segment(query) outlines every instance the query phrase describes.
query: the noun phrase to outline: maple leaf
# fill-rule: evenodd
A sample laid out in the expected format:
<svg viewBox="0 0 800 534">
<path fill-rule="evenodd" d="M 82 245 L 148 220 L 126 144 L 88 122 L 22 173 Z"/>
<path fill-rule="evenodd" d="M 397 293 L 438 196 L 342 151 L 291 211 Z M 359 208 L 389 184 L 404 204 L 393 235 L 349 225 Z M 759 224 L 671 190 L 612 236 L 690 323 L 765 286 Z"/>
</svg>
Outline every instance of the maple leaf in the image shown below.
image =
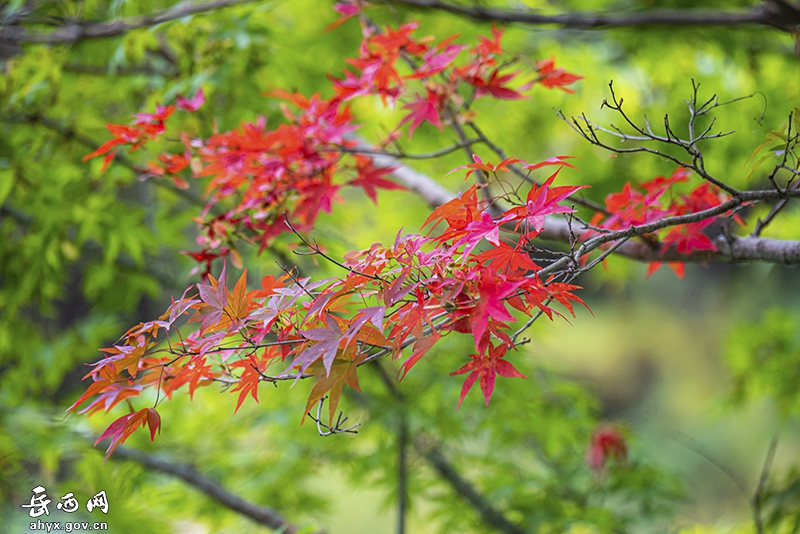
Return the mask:
<svg viewBox="0 0 800 534">
<path fill-rule="evenodd" d="M 154 408 L 145 408 L 137 412 L 124 415 L 113 422 L 98 438 L 94 444 L 95 446 L 104 439 L 111 438 L 111 442 L 106 452 L 105 460 L 107 460 L 116 448 L 126 440 L 138 427 L 147 425 L 150 430 L 151 437 L 151 441 L 154 441 L 155 433 L 160 430 L 161 422 L 160 416 Z"/>
<path fill-rule="evenodd" d="M 516 246 L 512 246 L 506 243 L 501 241 L 493 247 L 470 258 L 471 261 L 475 261 L 479 264 L 486 263 L 493 266 L 498 272 L 513 273 L 517 271 L 535 271 L 540 269 L 539 265 L 532 261 L 528 253 L 523 249 L 527 243 L 527 237 L 522 235 Z"/>
<path fill-rule="evenodd" d="M 101 388 L 101 392 L 85 407 L 76 413 L 91 415 L 101 410 L 107 412 L 123 400 L 140 395 L 143 387 L 141 383 L 132 385 L 126 381 L 121 382 L 115 382 L 107 385 Z"/>
<path fill-rule="evenodd" d="M 505 220 L 517 220 L 524 221 L 538 232 L 543 229 L 546 216 L 561 213 L 573 213 L 575 209 L 557 204 L 577 191 L 589 186 L 568 186 L 550 187 L 561 169 L 559 169 L 544 183 L 538 187 L 534 184 L 528 194 L 525 207 L 510 208 L 506 213 Z"/>
<path fill-rule="evenodd" d="M 246 286 L 247 280 L 247 269 L 244 269 L 243 273 L 237 281 L 233 290 L 228 297 L 225 309 L 228 312 L 230 321 L 239 321 L 245 319 L 254 308 L 252 300 L 257 293 L 256 291 L 247 292 Z"/>
<path fill-rule="evenodd" d="M 585 77 L 569 73 L 563 68 L 555 69 L 555 56 L 549 59 L 538 62 L 539 77 L 537 81 L 549 89 L 556 87 L 571 94 L 575 91 L 567 87 L 565 87 Z"/>
<path fill-rule="evenodd" d="M 352 0 L 341 3 L 334 4 L 333 9 L 341 14 L 338 19 L 326 27 L 325 32 L 329 32 L 336 28 L 360 12 L 364 7 L 368 6 L 368 3 L 357 0 Z"/>
<path fill-rule="evenodd" d="M 448 375 L 452 376 L 469 373 L 462 387 L 457 408 L 458 410 L 466 395 L 477 380 L 480 379 L 480 386 L 485 399 L 486 406 L 488 406 L 493 392 L 497 375 L 505 377 L 528 378 L 522 374 L 509 362 L 503 358 L 509 347 L 505 344 L 501 344 L 495 347 L 491 343 L 488 348 L 489 354 L 474 354 L 470 355 L 471 361 Z"/>
<path fill-rule="evenodd" d="M 180 109 L 193 112 L 200 108 L 205 102 L 205 96 L 202 88 L 199 88 L 191 98 L 186 98 L 179 94 L 176 96 L 176 106 Z"/>
<path fill-rule="evenodd" d="M 81 404 L 92 396 L 100 394 L 115 383 L 116 379 L 116 374 L 113 367 L 101 366 L 90 373 L 93 382 L 87 389 L 66 411 L 68 413 L 72 412 Z"/>
<path fill-rule="evenodd" d="M 244 370 L 234 388 L 230 392 L 240 392 L 234 412 L 235 414 L 243 403 L 249 393 L 258 404 L 258 388 L 262 374 L 264 370 L 259 367 L 259 362 L 251 353 L 248 358 L 237 361 L 231 364 L 231 367 L 240 367 Z"/>
<path fill-rule="evenodd" d="M 437 207 L 428 217 L 422 225 L 423 228 L 435 221 L 435 224 L 430 228 L 431 233 L 442 221 L 446 220 L 451 227 L 456 226 L 462 228 L 468 223 L 474 220 L 479 212 L 477 208 L 477 189 L 478 185 L 474 184 L 462 194 Z M 464 224 L 457 224 L 462 221 Z"/>
<path fill-rule="evenodd" d="M 684 263 L 675 261 L 668 262 L 669 267 L 675 274 L 679 279 L 683 279 L 685 272 Z M 645 277 L 648 278 L 653 274 L 659 270 L 663 263 L 659 261 L 648 262 L 648 268 Z"/>
<path fill-rule="evenodd" d="M 434 91 L 427 90 L 427 98 L 417 94 L 414 102 L 403 105 L 404 109 L 408 109 L 412 111 L 402 119 L 398 126 L 401 126 L 407 122 L 411 121 L 409 128 L 409 138 L 411 138 L 416 128 L 426 120 L 443 131 L 443 127 L 439 116 L 440 98 Z"/>
<path fill-rule="evenodd" d="M 494 23 L 491 29 L 492 39 L 482 36 L 478 36 L 480 43 L 477 45 L 476 50 L 481 56 L 498 55 L 503 55 L 503 50 L 500 41 L 505 30 L 497 27 Z"/>
<path fill-rule="evenodd" d="M 201 331 L 204 331 L 220 322 L 226 306 L 228 297 L 227 284 L 226 267 L 224 265 L 218 282 L 211 275 L 207 276 L 211 284 L 197 284 L 200 298 L 204 304 L 200 307 L 195 315 L 190 320 L 190 322 L 202 321 L 201 326 Z"/>
<path fill-rule="evenodd" d="M 523 168 L 530 171 L 535 170 L 542 167 L 551 165 L 555 165 L 568 167 L 577 170 L 578 168 L 567 162 L 563 161 L 565 159 L 576 158 L 576 156 L 556 156 L 537 163 L 528 165 Z"/>
<path fill-rule="evenodd" d="M 499 68 L 493 70 L 488 80 L 477 77 L 470 80 L 472 84 L 476 89 L 476 98 L 489 94 L 496 98 L 508 100 L 521 99 L 529 98 L 503 85 L 515 78 L 519 73 L 517 72 L 500 76 Z"/>
<path fill-rule="evenodd" d="M 604 469 L 607 459 L 612 458 L 618 461 L 624 461 L 627 457 L 627 447 L 625 439 L 620 429 L 612 425 L 602 425 L 594 431 L 591 441 L 586 453 L 586 462 L 594 471 L 601 471 Z"/>
<path fill-rule="evenodd" d="M 465 179 L 470 177 L 469 176 L 477 170 L 483 171 L 486 173 L 495 173 L 499 171 L 509 172 L 508 165 L 523 162 L 517 158 L 507 158 L 495 165 L 488 161 L 484 163 L 482 159 L 474 153 L 472 156 L 474 163 L 469 164 L 455 168 L 448 173 L 448 175 L 456 171 L 466 168 L 470 169 L 467 173 Z"/>
<path fill-rule="evenodd" d="M 486 211 L 482 211 L 480 221 L 473 221 L 466 225 L 464 230 L 466 234 L 462 237 L 453 243 L 454 248 L 464 244 L 465 246 L 463 253 L 465 257 L 469 255 L 473 249 L 477 246 L 481 239 L 485 239 L 492 244 L 496 246 L 500 245 L 499 234 L 500 225 L 507 219 L 501 219 L 497 221 Z"/>
<path fill-rule="evenodd" d="M 329 371 L 319 368 L 319 363 L 314 364 L 310 369 L 313 374 L 320 375 L 311 391 L 303 415 L 302 423 L 314 405 L 321 400 L 324 395 L 328 394 L 329 424 L 332 424 L 344 385 L 346 384 L 357 391 L 361 391 L 357 374 L 358 366 L 363 362 L 368 354 L 363 352 L 357 353 L 356 348 L 352 346 L 342 352 L 341 356 L 334 361 Z"/>
<path fill-rule="evenodd" d="M 165 120 L 171 116 L 175 109 L 175 106 L 168 106 L 156 105 L 156 113 L 139 113 L 135 115 L 135 124 L 140 125 L 156 125 L 163 129 L 163 124 Z"/>
<path fill-rule="evenodd" d="M 375 205 L 377 205 L 377 195 L 376 188 L 381 188 L 389 190 L 407 190 L 404 186 L 383 178 L 385 176 L 392 173 L 394 168 L 389 167 L 379 168 L 375 168 L 372 158 L 360 155 L 356 155 L 356 161 L 358 177 L 348 182 L 348 185 L 359 186 L 363 187 L 365 192 Z"/>
<path fill-rule="evenodd" d="M 426 336 L 422 334 L 422 329 L 420 326 L 417 330 L 418 335 L 412 350 L 412 355 L 401 364 L 398 374 L 402 371 L 402 376 L 398 379 L 402 380 L 414 365 L 438 342 L 441 337 L 439 333 L 434 330 L 431 334 Z"/>
<path fill-rule="evenodd" d="M 352 321 L 341 338 L 346 341 L 345 348 L 347 348 L 354 337 L 358 335 L 361 330 L 367 323 L 371 323 L 379 333 L 383 331 L 383 323 L 386 309 L 385 306 L 374 306 L 360 309 L 357 316 Z"/>
<path fill-rule="evenodd" d="M 512 317 L 505 307 L 505 298 L 513 294 L 523 284 L 524 280 L 509 281 L 506 276 L 493 272 L 490 268 L 480 267 L 478 290 L 480 296 L 471 312 L 472 320 L 472 332 L 475 340 L 476 348 L 479 348 L 483 335 L 486 331 L 489 318 L 499 321 L 513 321 Z"/>
<path fill-rule="evenodd" d="M 406 79 L 417 79 L 430 77 L 444 70 L 454 61 L 457 56 L 465 47 L 464 45 L 446 45 L 443 52 L 437 53 L 437 49 L 434 49 L 425 54 L 423 63 L 416 70 L 412 75 L 406 76 Z M 441 49 L 442 43 L 436 48 Z M 457 37 L 453 36 L 450 39 Z"/>
<path fill-rule="evenodd" d="M 335 318 L 330 314 L 326 314 L 325 319 L 328 328 L 317 328 L 298 332 L 303 337 L 316 343 L 307 347 L 296 356 L 289 369 L 298 367 L 297 374 L 298 378 L 305 373 L 307 368 L 313 363 L 321 357 L 325 370 L 329 373 L 334 360 L 343 337 L 341 330 Z"/>
</svg>

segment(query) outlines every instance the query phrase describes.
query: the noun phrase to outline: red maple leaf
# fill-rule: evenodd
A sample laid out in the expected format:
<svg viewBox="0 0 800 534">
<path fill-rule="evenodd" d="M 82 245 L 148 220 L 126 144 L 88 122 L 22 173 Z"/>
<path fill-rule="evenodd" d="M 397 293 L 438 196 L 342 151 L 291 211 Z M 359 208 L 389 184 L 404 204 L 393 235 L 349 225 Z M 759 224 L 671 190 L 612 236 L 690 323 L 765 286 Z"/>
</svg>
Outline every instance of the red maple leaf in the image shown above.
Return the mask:
<svg viewBox="0 0 800 534">
<path fill-rule="evenodd" d="M 514 293 L 525 282 L 521 280 L 509 281 L 507 277 L 495 272 L 491 268 L 481 267 L 479 276 L 478 291 L 480 296 L 475 306 L 470 313 L 472 317 L 472 332 L 475 340 L 476 348 L 480 349 L 480 344 L 490 318 L 501 322 L 514 320 L 506 308 L 505 299 Z"/>
<path fill-rule="evenodd" d="M 416 95 L 417 99 L 414 102 L 403 105 L 404 109 L 408 109 L 412 111 L 399 123 L 398 128 L 407 122 L 411 121 L 409 128 L 409 139 L 412 136 L 416 128 L 426 120 L 443 131 L 443 127 L 440 120 L 438 109 L 441 104 L 439 95 L 433 91 L 427 90 L 427 98 L 420 95 Z"/>
<path fill-rule="evenodd" d="M 583 76 L 567 73 L 564 68 L 555 69 L 555 57 L 538 62 L 539 78 L 537 81 L 549 89 L 556 87 L 571 94 L 575 91 L 565 86 L 584 78 Z"/>
<path fill-rule="evenodd" d="M 200 108 L 205 102 L 205 96 L 202 88 L 199 88 L 195 94 L 190 98 L 186 98 L 179 94 L 176 98 L 176 104 L 178 108 L 188 111 L 193 112 Z"/>
<path fill-rule="evenodd" d="M 518 72 L 500 76 L 500 69 L 496 67 L 493 71 L 487 81 L 477 76 L 470 81 L 476 89 L 476 98 L 485 95 L 490 94 L 496 98 L 509 100 L 514 99 L 522 99 L 529 98 L 516 91 L 505 86 L 505 84 L 517 76 Z"/>
<path fill-rule="evenodd" d="M 590 445 L 587 450 L 586 455 L 586 462 L 594 471 L 601 471 L 605 466 L 607 459 L 612 458 L 618 461 L 624 461 L 627 457 L 627 447 L 625 439 L 620 429 L 612 425 L 603 425 L 596 429 L 592 436 Z"/>
<path fill-rule="evenodd" d="M 356 155 L 356 168 L 358 173 L 358 177 L 348 182 L 348 185 L 359 186 L 363 187 L 365 192 L 375 205 L 377 205 L 377 195 L 376 188 L 380 188 L 390 190 L 407 190 L 404 186 L 383 178 L 383 177 L 392 173 L 393 168 L 375 168 L 372 158 L 361 155 Z"/>
<path fill-rule="evenodd" d="M 509 362 L 503 358 L 508 349 L 507 344 L 501 344 L 496 347 L 490 345 L 488 349 L 489 355 L 470 355 L 471 361 L 449 375 L 452 376 L 461 374 L 470 373 L 463 384 L 457 408 L 458 409 L 469 391 L 479 377 L 482 392 L 485 398 L 486 406 L 488 406 L 495 386 L 496 374 L 505 377 L 528 378 L 522 374 Z"/>
</svg>

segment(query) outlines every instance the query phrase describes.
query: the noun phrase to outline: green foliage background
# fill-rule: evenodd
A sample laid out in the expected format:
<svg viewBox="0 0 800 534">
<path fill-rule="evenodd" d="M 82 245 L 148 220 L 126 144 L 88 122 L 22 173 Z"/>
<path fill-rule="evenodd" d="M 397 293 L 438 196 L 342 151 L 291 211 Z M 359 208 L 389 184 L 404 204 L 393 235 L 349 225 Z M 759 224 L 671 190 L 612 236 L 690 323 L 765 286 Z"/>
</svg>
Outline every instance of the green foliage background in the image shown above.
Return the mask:
<svg viewBox="0 0 800 534">
<path fill-rule="evenodd" d="M 386 532 L 395 525 L 397 422 L 407 416 L 412 436 L 433 441 L 487 498 L 530 532 L 752 532 L 749 505 L 772 435 L 782 435 L 765 498 L 766 516 L 775 532 L 797 532 L 800 355 L 797 269 L 761 265 L 690 267 L 683 282 L 664 271 L 645 281 L 643 266 L 612 258 L 606 271 L 595 270 L 582 281 L 593 316 L 581 311 L 573 322 L 537 323 L 518 366 L 530 379 L 501 381 L 487 410 L 474 391 L 455 413 L 461 379 L 446 376 L 470 353 L 468 340 L 449 339 L 400 384 L 406 403 L 393 401 L 374 368 L 362 370 L 363 394 L 347 396 L 340 407 L 362 426 L 358 436 L 319 437 L 311 424 L 299 425 L 309 385 L 262 387 L 260 406 L 249 402 L 234 416 L 235 397 L 210 387 L 161 405 L 164 429 L 153 445 L 143 434 L 132 436 L 129 446 L 192 464 L 243 498 L 275 508 L 296 524 L 325 527 L 329 533 Z M 147 155 L 133 152 L 101 174 L 99 160 L 83 163 L 82 157 L 107 138 L 105 122 L 127 123 L 132 115 L 203 87 L 208 101 L 199 114 L 185 118 L 185 128 L 210 134 L 213 120 L 222 131 L 262 115 L 279 122 L 278 102 L 261 94 L 276 87 L 330 95 L 326 73 L 338 75 L 361 41 L 355 20 L 326 35 L 323 29 L 336 18 L 329 1 L 273 0 L 188 17 L 116 37 L 52 46 L 28 45 L 0 69 L 0 531 L 27 532 L 29 519 L 22 507 L 34 486 L 45 485 L 52 500 L 71 491 L 84 500 L 102 489 L 109 495 L 109 515 L 87 514 L 69 520 L 107 520 L 112 532 L 252 532 L 260 529 L 176 480 L 121 460 L 104 463 L 90 441 L 126 408 L 90 419 L 62 414 L 80 392 L 85 366 L 132 324 L 155 317 L 189 284 L 190 261 L 178 252 L 192 247 L 200 184 L 195 183 L 188 198 L 162 182 L 140 180 L 127 163 L 141 164 Z M 581 156 L 581 172 L 562 173 L 565 182 L 591 184 L 590 197 L 598 201 L 625 183 L 674 171 L 671 163 L 646 156 L 613 158 L 582 141 L 553 111 L 587 116 L 605 125 L 620 122 L 610 111 L 599 109 L 611 79 L 632 117 L 670 118 L 675 130 L 685 126 L 692 78 L 701 84 L 701 96 L 754 97 L 720 109 L 717 126 L 737 134 L 706 146 L 708 167 L 735 187 L 757 187 L 765 178 L 742 169 L 748 154 L 799 105 L 798 62 L 791 36 L 767 29 L 635 29 L 591 32 L 510 26 L 503 44 L 527 61 L 555 56 L 559 65 L 584 76 L 574 96 L 538 88 L 530 101 L 478 101 L 478 125 L 510 154 L 534 162 L 560 153 Z M 362 194 L 348 193 L 330 216 L 322 216 L 313 235 L 335 255 L 393 239 L 400 227 L 415 232 L 430 210 L 407 193 L 387 191 L 375 208 Z M 410 454 L 410 532 L 486 532 L 474 511 L 412 450 Z M 631 461 L 597 478 L 582 460 L 593 429 L 602 420 L 618 421 L 628 430 Z M 167 8 L 171 1 L 63 1 L 38 8 L 36 21 L 56 17 L 108 20 Z M 489 33 L 489 26 L 435 13 L 416 14 L 395 7 L 368 12 L 382 24 L 421 16 L 420 36 L 460 34 L 461 43 Z M 394 126 L 404 111 L 383 109 L 377 101 L 358 101 L 354 110 L 364 124 L 360 134 L 374 140 Z M 545 11 L 652 7 L 648 0 L 524 2 Z M 261 256 L 243 251 L 253 281 L 278 271 L 273 260 L 285 257 L 293 240 L 286 236 Z M 452 143 L 455 137 L 424 124 L 407 145 L 408 151 L 425 151 Z M 790 208 L 767 231 L 766 236 L 797 239 L 800 212 Z M 459 153 L 413 165 L 437 179 L 466 161 Z M 305 272 L 333 276 L 334 268 L 305 257 L 292 257 Z M 441 179 L 453 191 L 466 186 L 459 175 Z M 695 2 L 671 1 L 658 6 L 695 7 Z M 726 8 L 753 2 L 704 2 Z M 21 3 L 0 3 L 6 16 Z"/>
</svg>

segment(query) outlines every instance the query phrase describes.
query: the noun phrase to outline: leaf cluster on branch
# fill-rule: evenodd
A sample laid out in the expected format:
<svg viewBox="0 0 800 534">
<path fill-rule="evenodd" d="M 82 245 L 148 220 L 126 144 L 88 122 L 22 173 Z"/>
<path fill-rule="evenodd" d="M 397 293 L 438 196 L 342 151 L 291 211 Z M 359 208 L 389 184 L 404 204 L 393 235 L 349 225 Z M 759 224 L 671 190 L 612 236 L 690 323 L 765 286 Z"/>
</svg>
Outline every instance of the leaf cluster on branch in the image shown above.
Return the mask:
<svg viewBox="0 0 800 534">
<path fill-rule="evenodd" d="M 672 162 L 677 170 L 607 196 L 604 206 L 575 194 L 587 185 L 554 185 L 563 168 L 577 169 L 564 155 L 533 164 L 506 155 L 476 124 L 472 104 L 481 97 L 519 101 L 538 85 L 568 91 L 582 77 L 556 67 L 554 58 L 529 64 L 506 56 L 502 44 L 503 30 L 497 28 L 471 45 L 456 44 L 457 35 L 439 40 L 415 37 L 417 22 L 379 29 L 364 13 L 364 1 L 336 6 L 342 16 L 333 27 L 358 17 L 363 37 L 358 56 L 350 59 L 343 78 L 330 77 L 333 95 L 329 98 L 276 89 L 266 95 L 281 99 L 284 122 L 272 127 L 264 117 L 206 138 L 179 131 L 180 151 L 160 150 L 156 160 L 147 161 L 143 179 L 170 180 L 176 188 L 187 188 L 187 177 L 205 181 L 206 204 L 198 220 L 200 251 L 189 251 L 206 281 L 189 287 L 159 318 L 132 327 L 86 375 L 94 381 L 69 410 L 91 401 L 80 413 L 107 411 L 151 388 L 157 391 L 155 406 L 120 417 L 100 438 L 111 437 L 108 455 L 138 427 L 148 425 L 153 439 L 161 424 L 155 407 L 184 386 L 192 396 L 198 387 L 219 384 L 238 394 L 237 411 L 248 395 L 257 401 L 259 384 L 314 379 L 303 417 L 311 411 L 328 399 L 328 434 L 342 427 L 336 412 L 344 386 L 359 390 L 358 367 L 386 356 L 400 361 L 400 380 L 445 336 L 461 333 L 472 336 L 475 352 L 452 375 L 466 374 L 458 405 L 477 382 L 488 406 L 498 376 L 524 378 L 508 359 L 525 340 L 521 334 L 543 314 L 553 319 L 583 303 L 572 281 L 616 252 L 651 262 L 650 274 L 665 261 L 682 277 L 684 262 L 720 259 L 796 263 L 800 260 L 800 244 L 759 238 L 758 233 L 775 216 L 771 213 L 748 239 L 733 236 L 731 220 L 744 225 L 743 210 L 760 202 L 778 202 L 775 210 L 797 196 L 797 134 L 790 128 L 779 136 L 783 148 L 766 190 L 738 190 L 708 171 L 700 144 L 728 134 L 712 132 L 713 122 L 701 131 L 697 120 L 723 104 L 714 97 L 700 102 L 696 84 L 687 103 L 690 116 L 687 136 L 677 135 L 666 117 L 663 136 L 655 133 L 648 121 L 641 127 L 627 115 L 612 86 L 610 106 L 634 133 L 599 127 L 583 115 L 570 123 L 588 142 L 616 153 L 650 153 Z M 312 230 L 319 214 L 331 211 L 343 187 L 359 187 L 376 203 L 376 190 L 404 188 L 386 177 L 391 174 L 437 206 L 424 225 L 426 234 L 398 234 L 394 244 L 373 246 L 336 260 L 303 234 Z M 218 278 L 211 274 L 218 259 L 242 267 L 239 245 L 249 243 L 264 251 L 283 233 L 294 234 L 306 251 L 342 268 L 342 277 L 312 281 L 286 264 L 283 277 L 264 276 L 260 289 L 248 290 L 246 270 L 230 290 L 225 263 Z M 113 137 L 84 158 L 104 157 L 104 171 L 124 146 L 131 152 L 163 143 L 175 106 L 159 106 L 154 113 L 139 113 L 130 125 L 107 124 Z M 374 147 L 352 137 L 358 125 L 349 104 L 360 98 L 376 98 L 385 106 L 403 102 L 407 115 Z M 397 160 L 437 157 L 461 149 L 471 162 L 457 169 L 476 182 L 456 197 Z M 407 154 L 399 143 L 406 124 L 409 137 L 425 123 L 454 130 L 459 143 L 428 154 Z M 190 98 L 178 97 L 177 108 L 193 114 L 205 103 L 202 90 Z M 497 165 L 473 153 L 482 144 L 502 160 Z M 575 203 L 596 212 L 588 223 L 576 215 Z M 619 148 L 602 139 L 603 134 L 638 146 Z M 698 183 L 686 193 L 675 192 L 676 185 L 695 179 Z M 544 238 L 563 241 L 568 249 L 546 248 Z M 652 145 L 681 148 L 687 160 Z M 546 180 L 536 180 L 538 170 L 556 167 Z M 519 329 L 512 311 L 529 318 Z M 708 237 L 711 227 L 720 228 L 720 238 Z M 790 174 L 781 185 L 778 172 Z"/>
</svg>

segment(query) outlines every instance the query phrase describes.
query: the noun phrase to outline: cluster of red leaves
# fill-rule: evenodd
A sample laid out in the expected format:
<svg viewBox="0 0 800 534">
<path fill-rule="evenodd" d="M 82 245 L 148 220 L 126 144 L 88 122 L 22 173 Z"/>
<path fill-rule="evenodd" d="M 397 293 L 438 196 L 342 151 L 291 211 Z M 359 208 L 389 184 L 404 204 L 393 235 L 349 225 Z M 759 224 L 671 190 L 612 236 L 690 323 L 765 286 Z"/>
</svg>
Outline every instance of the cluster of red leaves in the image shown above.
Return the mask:
<svg viewBox="0 0 800 534">
<path fill-rule="evenodd" d="M 590 444 L 586 452 L 586 461 L 589 466 L 597 472 L 601 472 L 605 469 L 606 463 L 610 458 L 618 462 L 624 462 L 627 458 L 627 446 L 625 438 L 619 428 L 613 425 L 602 425 L 595 430 L 592 436 Z"/>
<path fill-rule="evenodd" d="M 691 173 L 686 169 L 678 167 L 670 177 L 658 176 L 637 186 L 626 183 L 621 192 L 609 194 L 605 201 L 608 216 L 598 211 L 591 221 L 591 225 L 611 230 L 620 230 L 656 221 L 668 217 L 686 215 L 703 211 L 719 205 L 730 198 L 707 182 L 695 188 L 687 194 L 672 194 L 669 199 L 664 199 L 665 194 L 677 183 L 687 182 Z M 697 222 L 670 227 L 652 237 L 660 237 L 665 249 L 673 246 L 678 253 L 689 254 L 697 250 L 718 250 L 713 242 L 704 232 L 718 217 L 710 217 Z M 683 278 L 685 265 L 681 262 L 668 262 L 669 266 L 679 278 Z M 647 274 L 648 277 L 659 269 L 663 262 L 650 262 Z M 735 215 L 733 219 L 742 224 L 744 223 Z"/>
<path fill-rule="evenodd" d="M 362 19 L 362 40 L 358 57 L 346 60 L 354 70 L 345 70 L 343 80 L 330 76 L 333 94 L 328 100 L 316 93 L 310 97 L 277 89 L 266 94 L 286 101 L 282 107 L 284 122 L 270 129 L 264 117 L 233 130 L 202 138 L 179 132 L 183 147 L 179 153 L 161 153 L 156 161 L 147 162 L 147 176 L 170 178 L 177 187 L 188 188 L 187 175 L 208 179 L 204 190 L 208 202 L 198 223 L 202 234 L 197 240 L 200 250 L 186 253 L 203 266 L 203 274 L 210 273 L 213 260 L 229 257 L 235 266 L 241 266 L 236 244 L 243 238 L 263 249 L 287 229 L 281 216 L 287 212 L 298 231 L 310 230 L 321 213 L 329 213 L 343 186 L 362 187 L 374 202 L 377 188 L 398 189 L 402 187 L 384 178 L 389 171 L 375 169 L 368 158 L 349 153 L 356 143 L 345 137 L 357 129 L 347 103 L 354 98 L 377 95 L 386 106 L 409 94 L 404 108 L 410 110 L 398 126 L 409 124 L 409 137 L 425 120 L 442 129 L 444 116 L 453 121 L 467 98 L 458 92 L 463 86 L 476 97 L 487 95 L 503 99 L 523 99 L 522 93 L 537 83 L 549 88 L 565 88 L 582 77 L 555 70 L 552 59 L 539 64 L 527 82 L 514 90 L 507 85 L 522 71 L 507 72 L 508 62 L 500 64 L 502 29 L 492 28 L 492 38 L 480 37 L 474 47 L 452 43 L 458 36 L 449 37 L 434 45 L 431 37 L 415 38 L 418 22 L 380 30 Z M 159 107 L 156 114 L 139 114 L 132 126 L 107 124 L 114 137 L 85 158 L 105 155 L 104 170 L 122 144 L 134 150 L 161 138 L 174 107 Z M 337 25 L 359 14 L 368 4 L 359 0 L 334 6 L 342 15 Z M 202 91 L 190 98 L 178 97 L 177 107 L 193 113 L 205 102 Z M 423 80 L 423 93 L 408 93 L 408 81 Z M 457 58 L 468 48 L 465 60 L 456 66 Z"/>
<path fill-rule="evenodd" d="M 551 186 L 557 172 L 541 185 L 532 187 L 526 200 L 493 217 L 487 200 L 479 199 L 477 184 L 435 210 L 424 224 L 432 227 L 427 235 L 398 235 L 394 243 L 348 254 L 344 260 L 349 273 L 341 278 L 321 280 L 264 277 L 260 289 L 246 290 L 246 270 L 230 290 L 225 272 L 187 289 L 158 319 L 132 327 L 86 375 L 94 381 L 69 411 L 92 399 L 82 412 L 107 411 L 123 400 L 140 395 L 145 388 L 157 389 L 166 398 L 184 386 L 192 396 L 198 387 L 216 383 L 235 386 L 230 390 L 238 393 L 237 410 L 249 394 L 256 401 L 259 383 L 316 378 L 305 412 L 327 394 L 332 418 L 344 385 L 358 389 L 357 366 L 385 354 L 399 360 L 400 379 L 443 337 L 455 332 L 472 335 L 475 349 L 468 362 L 452 374 L 467 374 L 458 405 L 478 379 L 487 405 L 493 393 L 496 376 L 523 377 L 505 357 L 516 345 L 517 334 L 511 332 L 514 310 L 529 317 L 540 311 L 552 318 L 561 314 L 551 306 L 556 302 L 573 314 L 573 302 L 585 305 L 574 293 L 578 286 L 539 277 L 540 268 L 530 257 L 530 241 L 539 233 L 544 216 L 572 211 L 559 203 L 582 186 Z M 145 421 L 153 433 L 159 422 L 143 410 L 116 420 L 103 436 L 113 438 L 109 453 Z M 178 319 L 191 312 L 188 322 L 200 325 L 188 335 L 178 334 Z M 534 166 L 515 160 L 528 169 L 548 164 L 567 165 L 559 157 Z"/>
</svg>

